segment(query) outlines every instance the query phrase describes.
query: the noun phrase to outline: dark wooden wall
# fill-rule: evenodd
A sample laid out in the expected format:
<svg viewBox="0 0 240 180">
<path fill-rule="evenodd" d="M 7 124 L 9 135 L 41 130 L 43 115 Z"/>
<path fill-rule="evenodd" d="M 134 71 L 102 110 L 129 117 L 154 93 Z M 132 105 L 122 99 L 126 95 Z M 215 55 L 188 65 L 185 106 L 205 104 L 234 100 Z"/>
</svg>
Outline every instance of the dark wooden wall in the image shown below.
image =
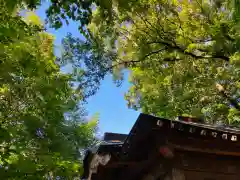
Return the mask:
<svg viewBox="0 0 240 180">
<path fill-rule="evenodd" d="M 146 174 L 141 180 L 240 180 L 240 159 L 235 157 L 225 156 L 214 155 L 198 153 L 186 152 L 175 152 L 175 158 L 169 161 L 171 168 L 163 177 L 162 175 L 165 173 L 161 173 L 160 177 L 159 172 L 162 172 L 163 172 L 163 168 L 166 172 L 165 164 L 168 162 L 166 160 L 164 165 L 161 161 L 160 163 L 153 168 L 149 169 L 149 174 Z"/>
</svg>

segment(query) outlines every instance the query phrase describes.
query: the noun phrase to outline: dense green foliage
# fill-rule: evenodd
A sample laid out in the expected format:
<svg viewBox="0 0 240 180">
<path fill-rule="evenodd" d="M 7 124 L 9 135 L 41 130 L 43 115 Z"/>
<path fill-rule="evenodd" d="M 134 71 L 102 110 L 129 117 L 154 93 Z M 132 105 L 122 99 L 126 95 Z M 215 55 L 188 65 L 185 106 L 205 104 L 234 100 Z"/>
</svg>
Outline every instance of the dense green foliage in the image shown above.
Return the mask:
<svg viewBox="0 0 240 180">
<path fill-rule="evenodd" d="M 171 1 L 161 0 L 145 0 L 131 1 L 118 0 L 114 1 L 109 1 L 108 6 L 104 6 L 100 5 L 92 9 L 92 15 L 86 28 L 89 34 L 87 43 L 82 42 L 78 39 L 69 36 L 64 42 L 76 42 L 68 47 L 78 64 L 86 64 L 90 67 L 88 73 L 98 78 L 112 70 L 117 77 L 121 69 L 127 68 L 133 71 L 131 78 L 132 86 L 126 96 L 130 107 L 143 110 L 143 112 L 166 117 L 174 117 L 181 114 L 186 114 L 194 116 L 200 116 L 211 122 L 222 121 L 225 123 L 237 123 L 240 121 L 239 116 L 239 112 L 233 104 L 230 104 L 230 99 L 238 100 L 240 95 L 239 87 L 240 45 L 240 28 L 239 23 L 240 17 L 238 1 L 220 0 L 211 1 L 195 0 L 175 0 Z M 221 84 L 225 89 L 227 96 L 223 96 L 216 88 L 217 83 Z M 108 7 L 108 11 L 103 10 Z"/>
<path fill-rule="evenodd" d="M 220 121 L 229 124 L 239 124 L 240 118 L 238 101 L 240 97 L 240 8 L 239 0 L 174 0 L 170 1 L 166 0 L 94 0 L 50 1 L 50 6 L 46 13 L 51 26 L 57 29 L 70 20 L 79 21 L 79 31 L 85 36 L 87 40 L 82 40 L 69 34 L 62 42 L 63 48 L 62 57 L 58 58 L 54 55 L 53 36 L 45 32 L 44 25 L 34 13 L 30 13 L 24 18 L 19 15 L 21 8 L 34 9 L 43 2 L 39 0 L 1 1 L 0 18 L 0 121 L 0 179 L 41 179 L 59 176 L 71 179 L 78 177 L 81 170 L 81 156 L 79 150 L 93 143 L 97 117 L 86 123 L 84 109 L 81 104 L 88 97 L 96 93 L 101 81 L 109 72 L 114 74 L 117 82 L 122 80 L 122 69 L 128 69 L 131 73 L 130 81 L 132 85 L 126 96 L 129 107 L 148 113 L 169 118 L 185 114 L 205 118 L 206 121 L 214 123 Z M 72 74 L 62 74 L 59 67 L 70 63 L 73 68 Z M 225 88 L 219 89 L 219 84 Z M 78 89 L 73 88 L 77 83 Z"/>
<path fill-rule="evenodd" d="M 58 176 L 70 179 L 77 178 L 82 170 L 81 165 L 81 157 L 80 150 L 90 145 L 94 142 L 94 133 L 97 123 L 97 117 L 90 121 L 86 121 L 84 109 L 80 104 L 82 100 L 81 94 L 73 89 L 71 84 L 74 80 L 71 75 L 61 73 L 60 67 L 56 62 L 57 59 L 53 52 L 54 50 L 53 43 L 54 37 L 44 31 L 44 27 L 39 18 L 33 13 L 29 12 L 25 18 L 21 17 L 18 13 L 20 6 L 16 3 L 6 1 L 6 3 L 1 3 L 0 20 L 0 125 L 0 179 L 46 179 L 50 177 L 55 178 Z M 26 3 L 33 3 L 31 0 Z"/>
</svg>

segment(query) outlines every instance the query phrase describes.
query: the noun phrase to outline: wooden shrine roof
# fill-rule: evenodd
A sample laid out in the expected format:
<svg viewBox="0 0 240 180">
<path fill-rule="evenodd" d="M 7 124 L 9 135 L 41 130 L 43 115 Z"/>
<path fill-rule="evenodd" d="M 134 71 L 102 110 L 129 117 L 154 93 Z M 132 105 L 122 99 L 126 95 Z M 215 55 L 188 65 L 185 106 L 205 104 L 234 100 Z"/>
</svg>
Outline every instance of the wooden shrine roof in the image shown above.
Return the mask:
<svg viewBox="0 0 240 180">
<path fill-rule="evenodd" d="M 105 140 L 110 143 L 105 143 L 99 146 L 97 153 L 100 154 L 111 154 L 111 158 L 107 165 L 99 167 L 98 173 L 93 176 L 93 180 L 97 180 L 102 178 L 106 179 L 111 179 L 111 174 L 113 173 L 125 171 L 125 178 L 126 176 L 126 171 L 129 171 L 129 180 L 134 178 L 130 178 L 130 174 L 142 172 L 141 168 L 150 166 L 159 155 L 159 148 L 162 147 L 167 146 L 176 151 L 210 154 L 214 154 L 222 157 L 223 156 L 240 157 L 240 129 L 227 127 L 217 126 L 193 122 L 188 122 L 177 120 L 170 120 L 156 117 L 144 114 L 140 114 L 137 120 L 128 135 L 116 134 L 115 135 L 111 133 L 106 134 Z M 117 143 L 112 143 L 115 139 Z M 131 170 L 127 169 L 131 166 Z"/>
<path fill-rule="evenodd" d="M 117 141 L 124 142 L 128 135 L 127 134 L 123 134 L 115 133 L 106 132 L 104 135 L 104 136 L 103 140 L 106 141 Z"/>
</svg>

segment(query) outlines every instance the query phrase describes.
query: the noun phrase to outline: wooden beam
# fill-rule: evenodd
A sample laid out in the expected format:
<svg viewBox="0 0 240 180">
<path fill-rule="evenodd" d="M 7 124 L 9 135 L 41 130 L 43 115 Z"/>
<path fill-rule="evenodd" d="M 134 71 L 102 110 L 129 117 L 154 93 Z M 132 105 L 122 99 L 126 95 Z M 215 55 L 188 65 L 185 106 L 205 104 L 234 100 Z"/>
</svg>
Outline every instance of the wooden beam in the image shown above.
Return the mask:
<svg viewBox="0 0 240 180">
<path fill-rule="evenodd" d="M 223 155 L 236 156 L 240 157 L 240 152 L 233 152 L 227 151 L 223 151 L 216 149 L 214 149 L 210 148 L 212 149 L 204 148 L 205 149 L 196 148 L 188 146 L 178 145 L 170 143 L 167 143 L 167 144 L 175 149 L 181 150 L 194 152 L 205 153 L 220 155 Z"/>
<path fill-rule="evenodd" d="M 127 167 L 138 166 L 143 163 L 145 162 L 143 161 L 139 161 L 141 162 L 118 162 L 109 164 L 104 167 L 109 168 L 111 168 L 124 167 L 122 166 Z"/>
</svg>

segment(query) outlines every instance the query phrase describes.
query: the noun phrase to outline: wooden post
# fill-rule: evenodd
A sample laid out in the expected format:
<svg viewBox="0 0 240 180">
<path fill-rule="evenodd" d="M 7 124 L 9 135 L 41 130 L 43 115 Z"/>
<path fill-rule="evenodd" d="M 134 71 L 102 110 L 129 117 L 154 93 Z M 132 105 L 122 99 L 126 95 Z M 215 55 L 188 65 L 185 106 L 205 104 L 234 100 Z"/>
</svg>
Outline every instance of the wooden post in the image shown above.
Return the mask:
<svg viewBox="0 0 240 180">
<path fill-rule="evenodd" d="M 184 172 L 178 169 L 173 168 L 172 171 L 172 173 L 167 175 L 164 179 L 165 180 L 185 180 L 185 177 Z"/>
<path fill-rule="evenodd" d="M 157 171 L 157 168 L 153 171 L 145 176 L 142 180 L 155 180 L 161 177 L 165 179 L 163 180 L 185 180 L 185 176 L 183 171 L 179 169 L 173 168 L 172 169 L 169 173 L 163 171 L 163 170 L 162 166 L 159 166 Z"/>
<path fill-rule="evenodd" d="M 185 180 L 185 176 L 183 171 L 182 170 L 173 168 L 172 171 L 172 180 Z"/>
<path fill-rule="evenodd" d="M 155 180 L 153 175 L 149 174 L 145 176 L 142 180 Z"/>
</svg>

